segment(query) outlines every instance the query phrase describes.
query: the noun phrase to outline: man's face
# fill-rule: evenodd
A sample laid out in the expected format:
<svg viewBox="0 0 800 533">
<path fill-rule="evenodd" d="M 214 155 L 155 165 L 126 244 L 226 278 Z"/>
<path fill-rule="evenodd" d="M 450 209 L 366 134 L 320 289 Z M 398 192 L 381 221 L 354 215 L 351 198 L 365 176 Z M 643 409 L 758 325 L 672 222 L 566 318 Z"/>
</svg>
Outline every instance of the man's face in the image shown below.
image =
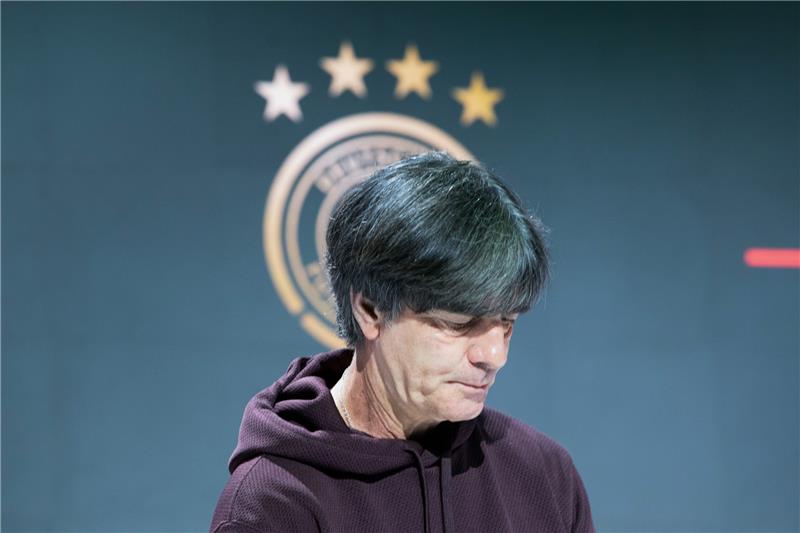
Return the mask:
<svg viewBox="0 0 800 533">
<path fill-rule="evenodd" d="M 478 416 L 482 410 L 488 391 L 501 367 L 506 363 L 509 344 L 516 315 L 477 318 L 450 312 L 436 310 L 418 314 L 407 310 L 388 324 L 383 324 L 375 343 L 378 367 L 391 399 L 399 403 L 406 416 L 435 422 L 468 420 Z"/>
</svg>

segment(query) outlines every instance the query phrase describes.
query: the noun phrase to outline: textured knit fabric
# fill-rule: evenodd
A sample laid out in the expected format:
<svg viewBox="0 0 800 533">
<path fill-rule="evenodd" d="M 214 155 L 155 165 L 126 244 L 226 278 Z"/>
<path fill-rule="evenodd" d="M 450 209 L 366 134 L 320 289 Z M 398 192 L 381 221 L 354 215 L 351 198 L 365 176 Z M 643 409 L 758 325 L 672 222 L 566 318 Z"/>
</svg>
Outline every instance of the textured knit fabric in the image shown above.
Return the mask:
<svg viewBox="0 0 800 533">
<path fill-rule="evenodd" d="M 283 377 L 249 401 L 241 425 L 238 444 L 229 462 L 230 478 L 221 495 L 209 529 L 213 532 L 426 532 L 594 532 L 585 488 L 566 450 L 540 432 L 488 407 L 475 419 L 460 423 L 442 422 L 421 441 L 375 438 L 346 426 L 329 392 L 352 360 L 353 350 L 341 350 L 294 360 Z"/>
</svg>

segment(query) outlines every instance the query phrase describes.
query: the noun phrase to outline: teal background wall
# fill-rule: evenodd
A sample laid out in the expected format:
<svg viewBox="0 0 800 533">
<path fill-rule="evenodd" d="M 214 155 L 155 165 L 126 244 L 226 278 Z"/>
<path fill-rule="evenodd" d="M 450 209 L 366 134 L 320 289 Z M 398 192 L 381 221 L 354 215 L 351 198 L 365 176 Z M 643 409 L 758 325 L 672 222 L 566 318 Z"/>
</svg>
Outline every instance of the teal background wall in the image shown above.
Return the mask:
<svg viewBox="0 0 800 533">
<path fill-rule="evenodd" d="M 541 305 L 520 321 L 507 366 L 490 396 L 490 403 L 553 436 L 570 450 L 587 486 L 599 531 L 795 531 L 800 530 L 798 269 L 748 269 L 741 257 L 750 246 L 799 247 L 798 114 L 800 7 L 797 3 L 518 4 L 2 3 L 2 527 L 3 531 L 202 531 L 208 527 L 246 400 L 277 377 L 292 358 L 322 351 L 284 308 L 266 271 L 261 244 L 263 206 L 273 175 L 293 147 L 319 126 L 350 113 L 388 110 L 424 119 L 447 131 L 507 180 L 550 226 L 555 276 Z M 270 80 L 277 63 L 286 63 L 293 79 L 311 84 L 300 123 L 262 120 L 264 100 L 252 90 L 255 80 Z M 440 65 L 431 100 L 393 97 L 394 79 L 382 66 L 412 42 Z M 368 98 L 328 96 L 329 76 L 318 66 L 321 56 L 334 56 L 345 38 L 378 65 L 367 77 Z M 459 124 L 460 105 L 448 95 L 454 86 L 466 86 L 472 70 L 482 70 L 489 86 L 504 89 L 496 127 Z"/>
</svg>

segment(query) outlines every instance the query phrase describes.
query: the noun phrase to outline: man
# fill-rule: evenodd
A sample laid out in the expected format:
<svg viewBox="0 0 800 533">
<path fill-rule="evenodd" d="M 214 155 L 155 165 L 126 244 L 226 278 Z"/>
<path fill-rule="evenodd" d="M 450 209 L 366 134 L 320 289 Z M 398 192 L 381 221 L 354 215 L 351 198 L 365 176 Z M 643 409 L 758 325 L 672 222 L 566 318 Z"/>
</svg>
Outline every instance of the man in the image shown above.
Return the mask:
<svg viewBox="0 0 800 533">
<path fill-rule="evenodd" d="M 483 406 L 488 392 L 506 359 L 516 317 L 530 308 L 545 283 L 548 265 L 540 222 L 526 213 L 514 193 L 486 168 L 436 152 L 406 159 L 382 169 L 347 192 L 333 211 L 327 231 L 327 271 L 337 307 L 338 329 L 350 348 L 295 360 L 283 377 L 253 398 L 245 409 L 238 444 L 228 465 L 232 474 L 221 496 L 211 526 L 212 532 L 311 531 L 420 531 L 424 532 L 497 531 L 594 532 L 588 500 L 581 480 L 567 452 L 550 438 L 514 419 Z"/>
</svg>

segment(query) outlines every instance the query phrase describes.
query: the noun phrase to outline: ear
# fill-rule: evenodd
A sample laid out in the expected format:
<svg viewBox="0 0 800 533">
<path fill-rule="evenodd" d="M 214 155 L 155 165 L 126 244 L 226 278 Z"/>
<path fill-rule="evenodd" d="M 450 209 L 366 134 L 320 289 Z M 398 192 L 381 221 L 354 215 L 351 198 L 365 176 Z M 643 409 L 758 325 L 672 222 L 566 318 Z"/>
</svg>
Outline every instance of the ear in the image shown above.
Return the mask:
<svg viewBox="0 0 800 533">
<path fill-rule="evenodd" d="M 374 304 L 365 298 L 359 293 L 353 293 L 352 290 L 350 296 L 352 312 L 361 329 L 363 335 L 366 340 L 374 340 L 379 336 L 382 319 L 380 312 L 376 309 Z"/>
</svg>

